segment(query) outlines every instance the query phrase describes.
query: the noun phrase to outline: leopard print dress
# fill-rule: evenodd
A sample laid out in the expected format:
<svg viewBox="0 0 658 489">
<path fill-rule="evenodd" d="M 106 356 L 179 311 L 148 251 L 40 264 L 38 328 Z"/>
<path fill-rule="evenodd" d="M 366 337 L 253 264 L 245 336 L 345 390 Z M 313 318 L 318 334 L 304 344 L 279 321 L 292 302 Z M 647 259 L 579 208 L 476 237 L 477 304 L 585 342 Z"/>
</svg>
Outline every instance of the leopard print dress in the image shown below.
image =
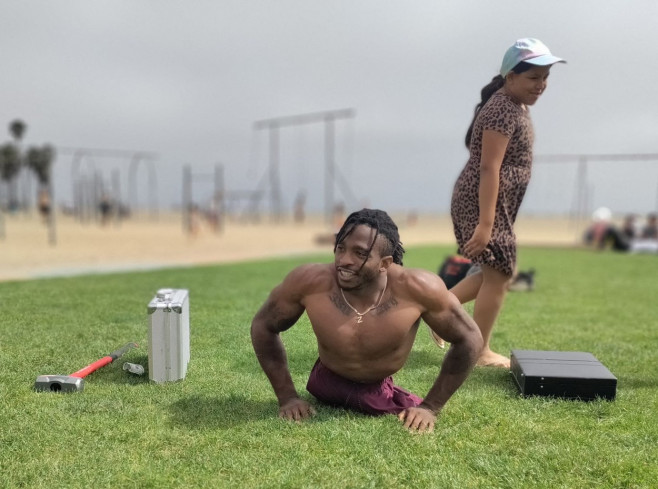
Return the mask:
<svg viewBox="0 0 658 489">
<path fill-rule="evenodd" d="M 532 152 L 534 134 L 528 110 L 515 102 L 501 89 L 494 93 L 478 113 L 473 129 L 470 146 L 470 157 L 455 184 L 451 204 L 451 214 L 455 235 L 459 248 L 459 253 L 463 253 L 463 247 L 471 237 L 479 221 L 479 198 L 480 164 L 483 130 L 493 130 L 503 134 L 510 138 L 500 171 L 500 181 L 492 237 L 484 251 L 472 260 L 475 263 L 487 265 L 509 276 L 513 275 L 516 263 L 516 238 L 513 226 L 531 176 Z"/>
</svg>

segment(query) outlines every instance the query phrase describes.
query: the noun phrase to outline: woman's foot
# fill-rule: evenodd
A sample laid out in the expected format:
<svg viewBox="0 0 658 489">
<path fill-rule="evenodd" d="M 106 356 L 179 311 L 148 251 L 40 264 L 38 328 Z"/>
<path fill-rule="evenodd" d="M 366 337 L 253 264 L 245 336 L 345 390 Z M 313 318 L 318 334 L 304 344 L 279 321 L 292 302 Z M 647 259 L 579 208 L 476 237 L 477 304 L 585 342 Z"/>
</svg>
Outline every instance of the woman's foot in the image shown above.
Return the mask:
<svg viewBox="0 0 658 489">
<path fill-rule="evenodd" d="M 445 340 L 444 340 L 433 331 L 434 330 L 429 329 L 431 337 L 435 344 L 440 348 L 445 348 Z"/>
<path fill-rule="evenodd" d="M 510 359 L 502 355 L 487 349 L 488 350 L 483 351 L 478 360 L 476 364 L 478 366 L 494 367 L 505 368 L 510 368 Z"/>
</svg>

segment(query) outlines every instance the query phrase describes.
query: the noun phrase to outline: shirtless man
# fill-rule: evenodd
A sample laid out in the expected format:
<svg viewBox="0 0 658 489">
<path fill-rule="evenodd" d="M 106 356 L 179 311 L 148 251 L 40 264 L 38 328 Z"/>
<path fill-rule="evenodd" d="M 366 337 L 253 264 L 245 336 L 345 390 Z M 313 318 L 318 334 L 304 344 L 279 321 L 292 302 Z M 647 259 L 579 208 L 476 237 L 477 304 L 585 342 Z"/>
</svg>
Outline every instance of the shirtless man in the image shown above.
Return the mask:
<svg viewBox="0 0 658 489">
<path fill-rule="evenodd" d="M 317 340 L 319 357 L 310 375 L 306 389 L 320 401 L 374 415 L 396 414 L 407 430 L 422 432 L 433 432 L 436 417 L 448 400 L 464 381 L 477 360 L 483 344 L 479 328 L 437 276 L 427 271 L 402 267 L 403 250 L 397 228 L 385 211 L 364 209 L 350 215 L 335 237 L 335 264 L 310 264 L 297 267 L 272 292 L 253 320 L 251 330 L 252 341 L 257 357 L 273 388 L 279 402 L 279 414 L 282 418 L 299 421 L 316 413 L 311 404 L 299 397 L 291 378 L 280 333 L 292 327 L 306 310 Z M 445 357 L 438 377 L 424 399 L 394 385 L 391 376 L 403 366 L 409 356 L 421 318 L 440 336 L 450 342 L 451 346 Z"/>
</svg>

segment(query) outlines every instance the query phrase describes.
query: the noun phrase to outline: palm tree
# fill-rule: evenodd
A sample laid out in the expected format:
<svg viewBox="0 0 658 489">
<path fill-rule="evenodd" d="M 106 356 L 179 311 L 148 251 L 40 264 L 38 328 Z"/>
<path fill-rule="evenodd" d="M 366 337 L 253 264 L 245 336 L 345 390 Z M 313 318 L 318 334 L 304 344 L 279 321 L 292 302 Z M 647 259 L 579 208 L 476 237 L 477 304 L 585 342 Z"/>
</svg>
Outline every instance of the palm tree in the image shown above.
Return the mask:
<svg viewBox="0 0 658 489">
<path fill-rule="evenodd" d="M 27 127 L 23 121 L 19 120 L 15 120 L 10 123 L 9 127 L 10 133 L 16 142 L 20 143 L 25 132 Z"/>
<path fill-rule="evenodd" d="M 26 151 L 25 162 L 26 166 L 34 172 L 37 178 L 38 183 L 37 194 L 37 205 L 44 223 L 52 225 L 52 199 L 50 183 L 51 177 L 51 166 L 55 156 L 55 152 L 53 147 L 49 145 L 45 145 L 42 147 L 31 147 Z"/>
<path fill-rule="evenodd" d="M 26 165 L 35 172 L 40 186 L 43 187 L 47 187 L 50 182 L 50 169 L 55 156 L 55 152 L 53 147 L 49 145 L 45 145 L 42 147 L 30 147 L 27 152 L 26 157 Z"/>
<path fill-rule="evenodd" d="M 18 149 L 13 143 L 6 143 L 0 147 L 0 178 L 7 183 L 9 192 L 8 197 L 8 206 L 10 210 L 14 210 L 18 205 L 16 182 L 16 177 L 21 169 L 21 161 Z"/>
<path fill-rule="evenodd" d="M 29 200 L 28 196 L 29 192 L 29 180 L 25 179 L 27 178 L 26 172 L 22 169 L 25 167 L 24 152 L 22 145 L 22 140 L 27 128 L 26 124 L 21 119 L 14 119 L 9 125 L 9 131 L 17 148 L 19 156 L 19 167 L 18 172 L 12 179 L 11 186 L 16 196 L 16 202 L 15 207 L 27 210 L 29 206 Z M 22 196 L 18 198 L 19 188 L 19 184 L 22 191 Z"/>
</svg>

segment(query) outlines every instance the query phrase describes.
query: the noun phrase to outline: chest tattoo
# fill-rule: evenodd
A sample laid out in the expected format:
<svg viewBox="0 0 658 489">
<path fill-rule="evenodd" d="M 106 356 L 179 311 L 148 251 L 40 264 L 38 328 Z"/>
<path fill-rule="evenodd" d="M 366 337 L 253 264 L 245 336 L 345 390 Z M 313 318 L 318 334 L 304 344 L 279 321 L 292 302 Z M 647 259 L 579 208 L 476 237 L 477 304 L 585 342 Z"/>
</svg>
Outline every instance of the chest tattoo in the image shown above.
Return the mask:
<svg viewBox="0 0 658 489">
<path fill-rule="evenodd" d="M 344 314 L 344 315 L 349 316 L 353 312 L 342 299 L 338 293 L 334 293 L 329 296 L 330 300 L 338 310 Z"/>
<path fill-rule="evenodd" d="M 374 311 L 376 315 L 382 315 L 384 314 L 391 309 L 397 306 L 398 304 L 397 300 L 396 299 L 392 294 L 389 299 L 384 302 L 376 309 Z"/>
<path fill-rule="evenodd" d="M 330 300 L 335 307 L 342 313 L 346 316 L 349 316 L 353 314 L 353 310 L 344 302 L 339 294 L 334 293 L 329 296 Z M 390 310 L 398 305 L 398 303 L 395 297 L 391 296 L 377 307 L 372 310 L 371 314 L 379 316 L 384 314 Z"/>
</svg>

